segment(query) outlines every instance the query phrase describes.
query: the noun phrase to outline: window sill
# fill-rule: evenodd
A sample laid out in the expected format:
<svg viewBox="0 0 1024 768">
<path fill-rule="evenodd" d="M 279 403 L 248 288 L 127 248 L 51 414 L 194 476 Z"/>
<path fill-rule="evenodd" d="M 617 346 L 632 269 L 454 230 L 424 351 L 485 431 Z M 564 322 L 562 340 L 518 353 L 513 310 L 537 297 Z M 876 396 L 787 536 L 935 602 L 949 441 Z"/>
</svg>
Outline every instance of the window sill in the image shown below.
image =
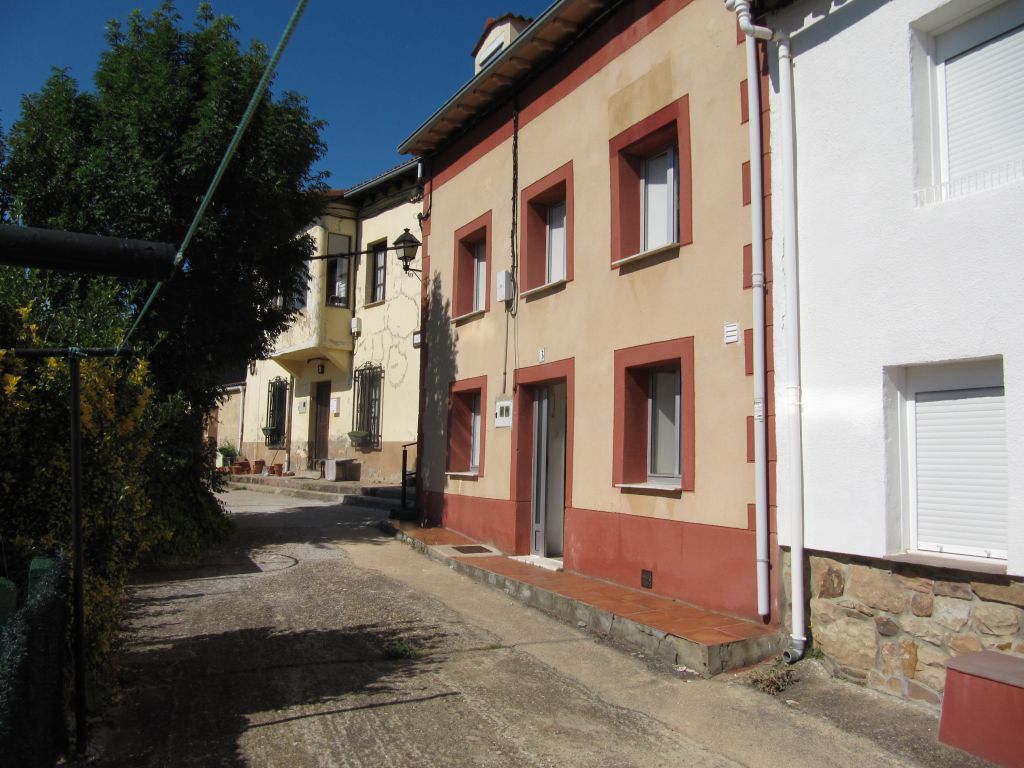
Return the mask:
<svg viewBox="0 0 1024 768">
<path fill-rule="evenodd" d="M 387 300 L 383 299 L 378 301 L 366 303 L 363 306 L 364 309 L 371 308 L 383 305 Z"/>
<path fill-rule="evenodd" d="M 548 292 L 552 292 L 566 285 L 568 280 L 563 278 L 559 280 L 548 283 L 520 292 L 520 298 L 527 298 L 544 294 Z"/>
<path fill-rule="evenodd" d="M 938 553 L 929 553 L 918 551 L 884 555 L 883 560 L 893 562 L 969 571 L 994 575 L 1005 575 L 1007 571 L 1006 561 L 957 555 L 946 555 Z"/>
<path fill-rule="evenodd" d="M 638 253 L 612 262 L 610 267 L 616 268 L 628 265 L 660 255 L 681 248 L 680 243 L 669 243 L 669 244 Z"/>
<path fill-rule="evenodd" d="M 483 316 L 486 312 L 486 309 L 478 309 L 452 318 L 452 322 L 458 324 Z"/>
<path fill-rule="evenodd" d="M 668 484 L 647 482 L 645 483 L 628 483 L 614 484 L 614 487 L 627 492 L 654 493 L 659 493 L 677 496 L 683 491 L 681 484 Z"/>
<path fill-rule="evenodd" d="M 477 480 L 480 476 L 479 471 L 473 471 L 467 470 L 465 471 L 451 471 L 445 472 L 445 476 L 449 478 L 456 479 Z"/>
</svg>

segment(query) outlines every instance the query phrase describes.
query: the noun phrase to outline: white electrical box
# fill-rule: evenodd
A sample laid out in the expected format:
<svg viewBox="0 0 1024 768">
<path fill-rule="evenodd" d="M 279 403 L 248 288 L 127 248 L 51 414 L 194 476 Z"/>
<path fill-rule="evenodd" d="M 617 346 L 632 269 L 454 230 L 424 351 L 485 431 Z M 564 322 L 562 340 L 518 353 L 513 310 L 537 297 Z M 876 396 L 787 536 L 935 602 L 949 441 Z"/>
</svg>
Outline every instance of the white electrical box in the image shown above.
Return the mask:
<svg viewBox="0 0 1024 768">
<path fill-rule="evenodd" d="M 495 406 L 495 428 L 510 428 L 512 425 L 513 402 L 510 396 L 502 395 L 497 400 Z"/>
<path fill-rule="evenodd" d="M 511 270 L 502 270 L 497 273 L 497 300 L 501 302 L 507 302 L 513 300 L 513 287 Z"/>
<path fill-rule="evenodd" d="M 354 317 L 351 321 L 351 331 L 352 335 L 357 336 L 361 333 L 361 317 Z"/>
</svg>

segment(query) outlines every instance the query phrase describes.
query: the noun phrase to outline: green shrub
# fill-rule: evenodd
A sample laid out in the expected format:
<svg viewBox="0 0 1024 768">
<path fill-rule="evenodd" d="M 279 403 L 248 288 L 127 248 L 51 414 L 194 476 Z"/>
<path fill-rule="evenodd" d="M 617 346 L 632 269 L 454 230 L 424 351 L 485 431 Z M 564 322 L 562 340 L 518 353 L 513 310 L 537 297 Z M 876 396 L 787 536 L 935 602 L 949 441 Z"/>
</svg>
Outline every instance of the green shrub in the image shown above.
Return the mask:
<svg viewBox="0 0 1024 768">
<path fill-rule="evenodd" d="M 57 557 L 53 567 L 43 573 L 23 605 L 0 630 L 0 752 L 6 764 L 33 768 L 37 766 L 52 766 L 67 746 L 67 732 L 64 716 L 67 679 L 66 632 L 68 613 L 68 563 L 65 557 Z"/>
</svg>

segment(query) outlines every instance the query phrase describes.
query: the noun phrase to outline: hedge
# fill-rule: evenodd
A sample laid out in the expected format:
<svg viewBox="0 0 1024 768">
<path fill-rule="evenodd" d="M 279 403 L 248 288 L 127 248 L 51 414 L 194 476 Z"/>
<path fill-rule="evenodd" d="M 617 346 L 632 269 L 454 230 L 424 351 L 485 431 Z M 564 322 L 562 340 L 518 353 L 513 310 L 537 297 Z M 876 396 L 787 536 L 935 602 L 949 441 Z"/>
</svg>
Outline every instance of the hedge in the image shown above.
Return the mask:
<svg viewBox="0 0 1024 768">
<path fill-rule="evenodd" d="M 41 560 L 33 560 L 33 578 L 24 606 L 13 613 L 0 630 L 0 752 L 6 764 L 31 768 L 52 766 L 67 747 L 67 728 L 64 714 L 67 698 L 68 664 L 66 640 L 69 569 L 67 557 L 58 556 L 46 570 L 40 573 Z"/>
</svg>

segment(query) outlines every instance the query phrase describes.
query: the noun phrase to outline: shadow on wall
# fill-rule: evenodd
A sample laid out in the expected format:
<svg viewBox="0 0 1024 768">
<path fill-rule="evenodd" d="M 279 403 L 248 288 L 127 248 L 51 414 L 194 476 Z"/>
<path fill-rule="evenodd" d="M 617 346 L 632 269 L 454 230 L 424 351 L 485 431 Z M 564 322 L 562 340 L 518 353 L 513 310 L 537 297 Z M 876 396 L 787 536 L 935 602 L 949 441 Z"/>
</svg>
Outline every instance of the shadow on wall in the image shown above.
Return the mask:
<svg viewBox="0 0 1024 768">
<path fill-rule="evenodd" d="M 455 333 L 450 310 L 450 301 L 443 296 L 440 273 L 436 272 L 432 275 L 427 304 L 427 324 L 426 331 L 427 359 L 424 387 L 423 439 L 424 451 L 421 486 L 428 493 L 442 491 L 446 481 L 445 474 L 447 455 L 447 444 L 449 384 L 456 379 L 458 369 L 456 352 L 458 339 Z M 434 509 L 428 499 L 426 512 L 429 524 L 441 524 L 440 509 Z"/>
</svg>

